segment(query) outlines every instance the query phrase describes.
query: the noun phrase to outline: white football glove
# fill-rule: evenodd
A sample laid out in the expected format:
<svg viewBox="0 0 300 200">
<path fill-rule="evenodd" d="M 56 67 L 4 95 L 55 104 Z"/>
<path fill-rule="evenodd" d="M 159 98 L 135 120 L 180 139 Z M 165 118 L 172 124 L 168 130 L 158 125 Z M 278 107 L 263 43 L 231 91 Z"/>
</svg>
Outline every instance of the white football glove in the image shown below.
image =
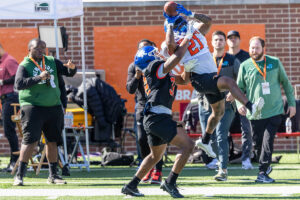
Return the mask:
<svg viewBox="0 0 300 200">
<path fill-rule="evenodd" d="M 186 63 L 184 63 L 184 68 L 186 72 L 191 72 L 192 68 L 193 69 L 197 62 L 197 59 L 193 59 L 191 60 Z"/>
<path fill-rule="evenodd" d="M 189 21 L 187 25 L 187 31 L 185 37 L 186 38 L 190 40 L 191 39 L 193 35 L 193 32 L 194 28 L 193 30 L 194 21 Z"/>
</svg>

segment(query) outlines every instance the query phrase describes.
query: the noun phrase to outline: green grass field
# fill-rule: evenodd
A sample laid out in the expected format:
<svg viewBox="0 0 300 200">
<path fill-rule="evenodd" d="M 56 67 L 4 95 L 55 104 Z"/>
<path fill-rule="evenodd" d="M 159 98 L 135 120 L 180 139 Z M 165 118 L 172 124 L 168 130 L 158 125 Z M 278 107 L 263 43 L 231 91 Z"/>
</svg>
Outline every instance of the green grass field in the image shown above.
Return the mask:
<svg viewBox="0 0 300 200">
<path fill-rule="evenodd" d="M 250 170 L 241 170 L 241 164 L 229 165 L 229 172 L 228 181 L 224 182 L 216 182 L 212 177 L 217 173 L 213 170 L 207 170 L 203 164 L 187 164 L 185 168 L 177 181 L 180 188 L 193 187 L 206 187 L 210 189 L 214 187 L 224 187 L 224 192 L 226 188 L 236 187 L 238 189 L 242 187 L 284 187 L 288 188 L 292 186 L 300 186 L 300 161 L 294 153 L 282 153 L 283 157 L 278 164 L 272 164 L 273 172 L 269 175 L 277 181 L 272 184 L 258 184 L 254 182 L 257 175 L 258 169 Z M 48 174 L 48 170 L 42 171 L 38 177 L 31 171 L 27 172 L 26 178 L 24 180 L 25 187 L 18 187 L 12 186 L 13 180 L 13 176 L 7 173 L 0 172 L 0 190 L 3 189 L 81 189 L 99 189 L 108 188 L 121 189 L 122 186 L 129 181 L 134 174 L 136 169 L 135 167 L 102 167 L 92 165 L 89 173 L 85 169 L 81 170 L 72 168 L 70 177 L 65 177 L 68 183 L 67 185 L 48 185 L 46 181 Z M 281 194 L 246 194 L 242 195 L 232 194 L 230 195 L 226 194 L 209 196 L 197 195 L 186 195 L 186 197 L 193 199 L 224 199 L 228 200 L 245 199 L 250 199 L 252 200 L 265 198 L 266 199 L 300 199 L 300 190 L 288 196 Z M 89 196 L 85 197 L 79 196 L 74 197 L 66 196 L 61 196 L 49 198 L 49 196 L 43 197 L 32 197 L 19 197 L 9 196 L 1 197 L 1 191 L 0 194 L 0 199 L 123 199 L 128 197 L 118 195 L 112 196 Z M 164 195 L 155 196 L 153 195 L 142 198 L 145 199 L 172 199 L 168 196 Z M 167 163 L 163 171 L 164 178 L 168 175 L 172 163 Z M 140 184 L 139 189 L 148 188 L 159 188 L 159 185 Z M 1 164 L 2 169 L 9 160 L 5 157 L 0 157 Z M 93 160 L 101 160 L 98 158 L 93 158 Z M 175 157 L 171 156 L 172 160 Z"/>
</svg>

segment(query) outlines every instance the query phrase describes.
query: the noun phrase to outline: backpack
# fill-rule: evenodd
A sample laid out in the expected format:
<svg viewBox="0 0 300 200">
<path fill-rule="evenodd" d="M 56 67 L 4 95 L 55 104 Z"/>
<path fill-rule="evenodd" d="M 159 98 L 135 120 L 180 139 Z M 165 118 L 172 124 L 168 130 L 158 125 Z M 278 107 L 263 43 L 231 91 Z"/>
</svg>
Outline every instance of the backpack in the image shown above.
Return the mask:
<svg viewBox="0 0 300 200">
<path fill-rule="evenodd" d="M 101 166 L 131 166 L 131 165 L 134 161 L 134 156 L 132 155 L 121 154 L 116 152 L 108 152 L 104 149 L 103 153 L 102 154 L 102 161 Z"/>
</svg>

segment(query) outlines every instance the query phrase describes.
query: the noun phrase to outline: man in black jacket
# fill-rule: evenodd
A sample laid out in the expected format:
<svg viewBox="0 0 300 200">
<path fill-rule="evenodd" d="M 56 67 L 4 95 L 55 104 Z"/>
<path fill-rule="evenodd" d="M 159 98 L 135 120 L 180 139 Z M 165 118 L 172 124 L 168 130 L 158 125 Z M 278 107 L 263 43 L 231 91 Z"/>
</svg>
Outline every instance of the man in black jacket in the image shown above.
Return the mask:
<svg viewBox="0 0 300 200">
<path fill-rule="evenodd" d="M 144 117 L 143 112 L 146 103 L 146 99 L 143 80 L 143 76 L 142 71 L 133 63 L 129 64 L 128 71 L 127 82 L 126 87 L 127 91 L 131 94 L 135 94 L 137 102 L 136 109 L 137 134 L 138 139 L 137 140 L 141 153 L 143 160 L 150 152 L 150 148 L 148 144 L 147 137 L 146 133 L 144 129 L 143 122 Z M 160 184 L 162 176 L 162 170 L 163 160 L 161 159 L 156 165 L 155 169 L 150 170 L 147 174 L 142 180 L 144 182 L 148 182 L 151 180 L 150 184 Z M 152 46 L 156 47 L 155 43 L 149 40 L 145 39 L 138 42 L 138 49 L 139 49 L 145 46 Z"/>
</svg>

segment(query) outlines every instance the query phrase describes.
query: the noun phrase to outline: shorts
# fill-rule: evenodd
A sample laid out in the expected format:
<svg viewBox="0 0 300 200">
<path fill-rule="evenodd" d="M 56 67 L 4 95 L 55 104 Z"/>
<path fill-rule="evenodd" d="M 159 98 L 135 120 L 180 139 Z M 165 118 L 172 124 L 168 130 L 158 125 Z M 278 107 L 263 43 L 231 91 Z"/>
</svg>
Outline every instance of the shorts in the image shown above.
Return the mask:
<svg viewBox="0 0 300 200">
<path fill-rule="evenodd" d="M 176 121 L 172 120 L 172 116 L 167 114 L 162 114 L 148 113 L 144 118 L 143 124 L 148 138 L 148 144 L 151 146 L 158 146 L 164 144 L 170 143 L 177 134 L 177 125 Z"/>
<path fill-rule="evenodd" d="M 23 135 L 22 144 L 28 145 L 40 140 L 42 131 L 43 131 L 46 141 L 47 142 L 56 142 L 58 146 L 62 144 L 62 138 L 61 134 L 63 129 L 64 123 L 64 114 L 61 106 L 46 107 L 27 105 L 21 107 L 21 117 L 22 129 Z"/>
<path fill-rule="evenodd" d="M 218 79 L 222 76 L 217 76 L 217 73 L 209 73 L 203 74 L 191 73 L 191 83 L 195 90 L 200 93 L 203 93 L 206 97 L 209 103 L 209 104 L 213 104 L 224 99 L 225 97 L 225 93 L 220 91 L 217 86 L 217 83 Z"/>
</svg>

